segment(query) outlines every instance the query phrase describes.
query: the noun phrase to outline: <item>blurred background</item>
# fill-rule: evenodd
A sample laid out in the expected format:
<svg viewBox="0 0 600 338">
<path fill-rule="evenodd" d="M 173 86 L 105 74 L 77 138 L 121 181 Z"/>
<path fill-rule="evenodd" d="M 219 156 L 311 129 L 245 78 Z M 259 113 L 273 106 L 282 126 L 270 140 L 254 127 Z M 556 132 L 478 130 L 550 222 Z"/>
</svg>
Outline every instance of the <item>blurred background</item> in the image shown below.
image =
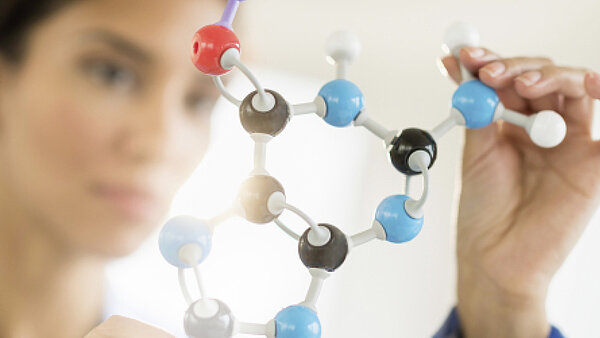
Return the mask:
<svg viewBox="0 0 600 338">
<path fill-rule="evenodd" d="M 451 1 L 253 0 L 242 3 L 234 27 L 242 42 L 242 60 L 249 64 L 267 88 L 275 89 L 292 103 L 312 101 L 321 86 L 335 77 L 335 69 L 325 61 L 324 45 L 329 34 L 340 29 L 352 30 L 362 41 L 362 54 L 349 70 L 349 79 L 362 89 L 371 116 L 390 129 L 413 127 L 430 129 L 447 116 L 454 84 L 439 73 L 438 60 L 442 55 L 441 40 L 446 27 L 456 21 L 466 21 L 479 28 L 482 44 L 504 56 L 548 56 L 560 65 L 584 67 L 600 72 L 600 2 L 592 0 L 549 1 L 533 0 L 518 1 L 464 0 Z M 326 281 L 318 306 L 324 337 L 429 337 L 437 330 L 455 302 L 455 224 L 463 130 L 456 127 L 438 143 L 438 158 L 431 172 L 431 190 L 421 234 L 405 245 L 373 241 L 352 251 L 344 265 Z M 284 185 L 288 201 L 309 214 L 315 221 L 332 223 L 350 235 L 370 227 L 376 207 L 384 197 L 403 192 L 404 177 L 391 166 L 382 142 L 362 128 L 349 127 L 338 130 L 313 115 L 294 117 L 286 129 L 268 146 L 267 169 Z M 209 296 L 225 301 L 241 321 L 265 323 L 284 307 L 303 301 L 311 278 L 297 256 L 297 244 L 273 224 L 254 225 L 236 217 L 215 230 L 212 253 L 202 267 Z M 188 214 L 210 218 L 229 206 L 240 184 L 251 170 L 253 142 L 240 125 L 235 107 L 221 99 L 215 110 L 212 147 L 190 181 L 183 187 L 173 205 L 172 214 Z M 176 270 L 159 255 L 156 234 L 132 256 L 113 263 L 108 272 L 113 311 L 162 326 L 181 337 L 185 305 L 178 286 Z M 599 257 L 600 215 L 596 216 L 552 283 L 547 306 L 550 321 L 571 337 L 599 337 L 600 271 L 595 257 Z M 252 88 L 237 72 L 231 80 L 231 90 L 239 97 L 245 96 Z M 303 232 L 305 224 L 286 212 L 281 217 L 297 232 Z M 414 179 L 413 193 L 418 196 L 421 182 Z"/>
</svg>

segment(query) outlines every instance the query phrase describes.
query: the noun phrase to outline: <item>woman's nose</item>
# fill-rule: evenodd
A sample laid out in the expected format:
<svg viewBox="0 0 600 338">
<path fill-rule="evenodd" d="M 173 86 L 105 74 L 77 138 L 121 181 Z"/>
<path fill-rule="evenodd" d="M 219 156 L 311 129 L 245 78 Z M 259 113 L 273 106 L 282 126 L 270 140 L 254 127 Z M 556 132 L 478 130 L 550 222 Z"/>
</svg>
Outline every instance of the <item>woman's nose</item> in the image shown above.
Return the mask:
<svg viewBox="0 0 600 338">
<path fill-rule="evenodd" d="M 140 104 L 133 108 L 127 119 L 121 134 L 118 138 L 116 145 L 119 153 L 125 160 L 137 163 L 159 162 L 167 160 L 176 148 L 178 134 L 177 126 L 182 115 L 180 111 L 182 106 L 178 101 L 172 87 L 168 85 L 149 94 Z"/>
</svg>

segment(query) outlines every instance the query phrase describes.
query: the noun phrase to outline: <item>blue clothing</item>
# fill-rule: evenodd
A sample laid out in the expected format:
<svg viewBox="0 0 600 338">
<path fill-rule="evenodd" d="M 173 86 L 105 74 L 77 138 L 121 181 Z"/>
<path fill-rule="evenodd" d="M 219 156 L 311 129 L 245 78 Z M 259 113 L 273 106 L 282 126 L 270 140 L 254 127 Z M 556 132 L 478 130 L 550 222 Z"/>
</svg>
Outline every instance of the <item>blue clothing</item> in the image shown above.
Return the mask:
<svg viewBox="0 0 600 338">
<path fill-rule="evenodd" d="M 463 338 L 463 336 L 460 325 L 460 319 L 458 315 L 457 309 L 458 308 L 454 307 L 447 318 L 442 326 L 439 330 L 432 338 Z M 548 338 L 565 338 L 564 336 L 556 327 L 552 326 Z"/>
</svg>

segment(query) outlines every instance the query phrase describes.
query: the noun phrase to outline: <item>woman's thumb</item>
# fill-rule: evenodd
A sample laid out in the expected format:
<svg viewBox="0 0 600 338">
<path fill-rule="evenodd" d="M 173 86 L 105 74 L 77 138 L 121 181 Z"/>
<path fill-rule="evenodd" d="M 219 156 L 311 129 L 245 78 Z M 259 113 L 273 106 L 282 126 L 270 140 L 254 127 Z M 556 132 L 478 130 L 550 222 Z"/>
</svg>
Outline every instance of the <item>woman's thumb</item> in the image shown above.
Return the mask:
<svg viewBox="0 0 600 338">
<path fill-rule="evenodd" d="M 99 325 L 86 335 L 84 338 L 135 338 L 139 337 L 150 338 L 174 338 L 174 336 L 160 329 L 141 322 L 139 321 L 121 316 L 112 316 Z"/>
</svg>

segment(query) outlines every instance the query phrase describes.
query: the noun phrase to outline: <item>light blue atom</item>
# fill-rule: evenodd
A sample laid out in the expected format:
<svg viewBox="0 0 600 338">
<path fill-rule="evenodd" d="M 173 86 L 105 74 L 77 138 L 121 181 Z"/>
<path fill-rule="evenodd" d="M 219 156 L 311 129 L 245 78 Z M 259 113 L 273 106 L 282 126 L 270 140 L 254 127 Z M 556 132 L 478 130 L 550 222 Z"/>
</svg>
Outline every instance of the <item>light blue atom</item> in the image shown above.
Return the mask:
<svg viewBox="0 0 600 338">
<path fill-rule="evenodd" d="M 386 241 L 397 243 L 408 242 L 418 235 L 421 230 L 423 223 L 423 217 L 417 219 L 413 218 L 406 212 L 405 203 L 409 198 L 407 195 L 394 195 L 386 198 L 381 202 L 377 208 L 375 218 L 383 227 L 386 233 Z"/>
<path fill-rule="evenodd" d="M 485 127 L 493 122 L 493 117 L 499 102 L 498 94 L 490 87 L 477 80 L 471 80 L 460 85 L 456 90 L 452 99 L 452 107 L 458 110 L 464 117 L 466 127 L 472 129 Z"/>
<path fill-rule="evenodd" d="M 342 79 L 336 79 L 325 84 L 318 93 L 325 101 L 327 109 L 324 119 L 330 125 L 338 127 L 344 127 L 349 125 L 356 117 L 364 106 L 364 96 L 358 87 L 352 82 Z"/>
<path fill-rule="evenodd" d="M 321 324 L 315 312 L 307 307 L 299 305 L 294 305 L 285 308 L 278 313 L 275 318 L 276 331 L 275 338 L 321 338 Z"/>
<path fill-rule="evenodd" d="M 179 251 L 184 245 L 192 243 L 199 245 L 202 250 L 202 257 L 197 263 L 201 263 L 209 254 L 211 247 L 211 231 L 207 225 L 202 221 L 190 216 L 178 216 L 169 220 L 163 227 L 159 235 L 159 248 L 161 253 L 167 262 L 179 268 L 187 268 L 192 267 L 179 259 Z"/>
</svg>

